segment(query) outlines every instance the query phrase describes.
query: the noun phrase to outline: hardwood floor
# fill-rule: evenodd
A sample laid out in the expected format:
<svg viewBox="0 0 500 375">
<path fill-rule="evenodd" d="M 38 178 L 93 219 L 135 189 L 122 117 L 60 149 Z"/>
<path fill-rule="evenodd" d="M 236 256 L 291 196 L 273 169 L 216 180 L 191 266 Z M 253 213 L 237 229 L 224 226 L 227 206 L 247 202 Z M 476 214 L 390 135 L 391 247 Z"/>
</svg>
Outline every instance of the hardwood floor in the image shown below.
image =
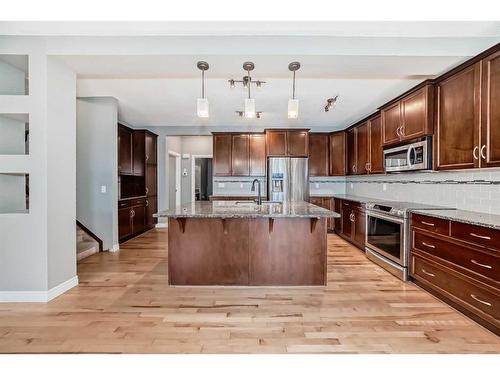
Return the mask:
<svg viewBox="0 0 500 375">
<path fill-rule="evenodd" d="M 167 287 L 167 233 L 164 229 L 151 231 L 122 245 L 119 253 L 99 253 L 86 258 L 78 266 L 80 285 L 47 304 L 0 304 L 0 352 L 62 352 L 151 353 L 500 353 L 500 338 L 415 286 L 403 283 L 365 258 L 364 254 L 335 235 L 329 235 L 328 286 L 296 288 Z"/>
</svg>

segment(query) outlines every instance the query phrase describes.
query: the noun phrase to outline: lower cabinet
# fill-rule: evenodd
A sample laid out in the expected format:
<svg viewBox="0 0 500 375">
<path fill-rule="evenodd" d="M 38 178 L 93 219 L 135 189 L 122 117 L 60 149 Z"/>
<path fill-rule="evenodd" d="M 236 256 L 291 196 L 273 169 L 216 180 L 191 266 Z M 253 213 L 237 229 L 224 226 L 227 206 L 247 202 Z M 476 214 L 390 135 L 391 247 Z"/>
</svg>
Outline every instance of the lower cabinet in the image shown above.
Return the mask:
<svg viewBox="0 0 500 375">
<path fill-rule="evenodd" d="M 500 231 L 488 228 L 482 227 L 419 215 L 412 215 L 411 226 L 410 275 L 414 282 L 459 310 L 498 335 L 500 334 L 500 242 Z M 437 220 L 448 223 L 447 232 L 431 230 L 437 225 L 427 227 L 420 225 L 424 216 L 426 222 L 432 224 Z"/>
<path fill-rule="evenodd" d="M 329 197 L 320 197 L 316 196 L 314 197 L 310 197 L 309 203 L 316 205 L 329 210 L 334 211 L 334 202 L 333 198 Z M 329 232 L 333 232 L 335 227 L 335 219 L 331 218 L 327 219 L 327 229 Z"/>
<path fill-rule="evenodd" d="M 345 200 L 339 200 L 340 211 L 341 217 L 341 227 L 339 231 L 336 227 L 336 232 L 342 237 L 364 251 L 365 247 L 365 209 L 362 203 Z"/>
<path fill-rule="evenodd" d="M 152 209 L 154 209 L 156 213 L 156 208 L 149 208 L 149 199 L 143 198 L 124 200 L 118 202 L 118 227 L 119 241 L 120 243 L 129 239 L 143 232 L 155 225 L 147 222 L 146 218 L 151 216 L 151 221 L 153 220 L 151 215 L 146 214 Z"/>
</svg>

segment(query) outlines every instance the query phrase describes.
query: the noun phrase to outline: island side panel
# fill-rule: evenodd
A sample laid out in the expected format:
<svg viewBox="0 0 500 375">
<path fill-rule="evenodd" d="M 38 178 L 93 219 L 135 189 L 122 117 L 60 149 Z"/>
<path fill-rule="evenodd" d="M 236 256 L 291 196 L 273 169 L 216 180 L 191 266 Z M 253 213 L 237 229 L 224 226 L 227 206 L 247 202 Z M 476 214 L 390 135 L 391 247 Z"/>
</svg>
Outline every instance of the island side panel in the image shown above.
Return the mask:
<svg viewBox="0 0 500 375">
<path fill-rule="evenodd" d="M 250 285 L 276 285 L 291 286 L 326 285 L 327 249 L 327 227 L 325 218 L 317 219 L 316 223 L 311 226 L 311 218 L 296 218 L 274 219 L 272 223 L 266 218 L 262 219 L 255 219 L 250 222 Z"/>
<path fill-rule="evenodd" d="M 192 218 L 182 219 L 176 219 L 170 218 L 168 228 L 168 253 L 169 285 L 248 285 L 249 281 L 248 249 L 249 245 L 249 219 L 243 219 Z M 182 220 L 184 220 L 184 233 L 182 229 Z"/>
</svg>

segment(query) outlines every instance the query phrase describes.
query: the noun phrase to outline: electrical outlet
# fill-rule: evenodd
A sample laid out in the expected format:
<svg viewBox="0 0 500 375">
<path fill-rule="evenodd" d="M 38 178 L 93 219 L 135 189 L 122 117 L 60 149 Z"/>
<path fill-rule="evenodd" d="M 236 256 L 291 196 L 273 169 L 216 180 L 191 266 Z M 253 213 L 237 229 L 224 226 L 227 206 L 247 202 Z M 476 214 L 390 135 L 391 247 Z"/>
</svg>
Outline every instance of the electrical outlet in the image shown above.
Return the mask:
<svg viewBox="0 0 500 375">
<path fill-rule="evenodd" d="M 224 188 L 225 186 L 225 184 L 223 183 L 218 183 L 218 187 L 220 188 Z"/>
<path fill-rule="evenodd" d="M 350 183 L 350 189 L 353 189 L 353 183 Z"/>
<path fill-rule="evenodd" d="M 107 192 L 107 188 L 106 185 L 101 185 L 101 193 L 105 193 Z"/>
<path fill-rule="evenodd" d="M 315 188 L 318 189 L 319 189 L 319 183 L 315 183 Z"/>
<path fill-rule="evenodd" d="M 385 183 L 383 183 L 382 187 L 384 192 L 385 191 L 387 190 L 387 184 Z"/>
<path fill-rule="evenodd" d="M 244 184 L 243 186 L 243 183 L 240 183 L 240 188 L 243 188 Z"/>
</svg>

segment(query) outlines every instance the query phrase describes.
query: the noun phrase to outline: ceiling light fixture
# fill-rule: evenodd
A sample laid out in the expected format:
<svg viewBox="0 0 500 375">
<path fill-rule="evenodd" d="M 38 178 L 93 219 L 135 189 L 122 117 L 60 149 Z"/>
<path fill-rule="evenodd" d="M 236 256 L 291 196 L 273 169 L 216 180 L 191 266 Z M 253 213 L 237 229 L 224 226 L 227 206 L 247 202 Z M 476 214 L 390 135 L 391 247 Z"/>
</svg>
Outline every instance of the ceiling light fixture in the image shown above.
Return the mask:
<svg viewBox="0 0 500 375">
<path fill-rule="evenodd" d="M 331 109 L 332 109 L 336 106 L 338 99 L 339 96 L 337 94 L 335 97 L 327 99 L 327 103 L 324 108 L 325 112 L 327 112 Z"/>
<path fill-rule="evenodd" d="M 288 118 L 291 119 L 296 119 L 298 118 L 299 108 L 299 100 L 295 98 L 295 90 L 296 72 L 300 67 L 301 66 L 299 62 L 293 62 L 289 64 L 288 69 L 293 72 L 293 88 L 292 99 L 289 99 L 288 104 Z"/>
<path fill-rule="evenodd" d="M 256 116 L 255 103 L 255 99 L 251 99 L 251 85 L 248 83 L 251 82 L 250 72 L 255 68 L 254 63 L 250 62 L 245 62 L 243 65 L 244 70 L 248 71 L 247 72 L 247 78 L 246 80 L 248 92 L 248 98 L 245 99 L 244 110 L 246 119 L 247 118 L 253 118 Z"/>
<path fill-rule="evenodd" d="M 208 118 L 209 116 L 209 106 L 208 99 L 205 98 L 205 71 L 209 69 L 209 65 L 208 63 L 203 61 L 199 61 L 197 64 L 198 69 L 200 69 L 202 73 L 202 97 L 197 99 L 197 113 L 198 117 L 203 118 Z"/>
</svg>

